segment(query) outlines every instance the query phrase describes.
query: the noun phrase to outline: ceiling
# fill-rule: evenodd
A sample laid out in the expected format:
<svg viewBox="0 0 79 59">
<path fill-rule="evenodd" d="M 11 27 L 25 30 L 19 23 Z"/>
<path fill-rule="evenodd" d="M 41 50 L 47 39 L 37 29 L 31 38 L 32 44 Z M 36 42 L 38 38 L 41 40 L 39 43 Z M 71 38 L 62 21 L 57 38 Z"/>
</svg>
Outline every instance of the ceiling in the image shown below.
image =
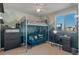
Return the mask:
<svg viewBox="0 0 79 59">
<path fill-rule="evenodd" d="M 61 10 L 65 8 L 67 8 L 71 6 L 75 5 L 77 4 L 67 3 L 43 3 L 45 4 L 41 3 L 43 4 L 30 3 L 4 3 L 4 8 L 7 9 L 12 9 L 26 13 L 27 13 L 40 16 L 47 15 L 47 14 L 55 12 Z M 36 8 L 37 10 L 39 7 L 41 11 L 40 12 L 36 12 Z"/>
</svg>

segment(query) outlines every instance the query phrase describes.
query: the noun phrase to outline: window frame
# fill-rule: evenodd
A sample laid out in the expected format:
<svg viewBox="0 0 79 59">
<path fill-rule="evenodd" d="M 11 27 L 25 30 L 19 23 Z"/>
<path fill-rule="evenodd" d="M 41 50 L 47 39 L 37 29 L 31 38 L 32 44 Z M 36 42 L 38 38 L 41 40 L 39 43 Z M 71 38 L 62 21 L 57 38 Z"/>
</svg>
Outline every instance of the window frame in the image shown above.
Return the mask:
<svg viewBox="0 0 79 59">
<path fill-rule="evenodd" d="M 77 15 L 78 15 L 76 11 L 71 11 L 69 12 L 68 12 L 64 14 L 60 14 L 56 15 L 54 20 L 55 22 L 54 26 L 55 25 L 54 27 L 56 31 L 57 30 L 56 25 L 57 24 L 56 21 L 56 17 L 59 16 L 64 16 L 64 27 L 63 31 L 65 31 L 66 26 L 65 28 L 66 24 L 65 25 L 66 15 L 73 13 Z M 75 21 L 76 23 L 76 20 Z"/>
</svg>

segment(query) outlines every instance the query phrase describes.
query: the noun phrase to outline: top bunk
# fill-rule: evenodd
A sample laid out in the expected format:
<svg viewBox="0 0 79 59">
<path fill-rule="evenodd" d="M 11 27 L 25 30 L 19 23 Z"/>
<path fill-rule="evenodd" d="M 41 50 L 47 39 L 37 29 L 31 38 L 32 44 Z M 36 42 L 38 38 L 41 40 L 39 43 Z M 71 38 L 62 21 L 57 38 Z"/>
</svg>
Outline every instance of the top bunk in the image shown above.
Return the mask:
<svg viewBox="0 0 79 59">
<path fill-rule="evenodd" d="M 45 23 L 29 23 L 28 21 L 27 25 L 38 26 L 49 26 Z"/>
<path fill-rule="evenodd" d="M 28 26 L 48 26 L 47 20 L 35 20 L 37 19 L 33 20 L 24 18 L 20 19 L 23 21 L 20 21 L 19 25 L 20 23 L 20 25 L 25 24 Z"/>
</svg>

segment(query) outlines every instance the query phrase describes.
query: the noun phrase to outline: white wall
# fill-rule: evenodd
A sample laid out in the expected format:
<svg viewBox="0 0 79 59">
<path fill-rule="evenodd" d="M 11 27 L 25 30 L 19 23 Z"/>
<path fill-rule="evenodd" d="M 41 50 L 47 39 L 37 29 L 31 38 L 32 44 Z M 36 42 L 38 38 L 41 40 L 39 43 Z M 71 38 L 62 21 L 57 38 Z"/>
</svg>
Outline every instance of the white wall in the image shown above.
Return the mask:
<svg viewBox="0 0 79 59">
<path fill-rule="evenodd" d="M 78 6 L 76 5 L 74 6 L 72 6 L 68 8 L 55 12 L 48 15 L 48 21 L 51 29 L 53 26 L 56 26 L 55 25 L 55 17 L 58 15 L 65 15 L 71 12 L 76 12 L 77 13 Z M 54 27 L 54 28 L 55 28 L 56 27 Z"/>
<path fill-rule="evenodd" d="M 42 20 L 38 17 L 33 15 L 30 15 L 26 13 L 21 12 L 16 10 L 8 9 L 4 8 L 5 13 L 4 14 L 4 20 L 5 24 L 8 24 L 10 26 L 15 26 L 16 22 L 19 21 L 24 15 L 27 19 L 32 20 Z"/>
</svg>

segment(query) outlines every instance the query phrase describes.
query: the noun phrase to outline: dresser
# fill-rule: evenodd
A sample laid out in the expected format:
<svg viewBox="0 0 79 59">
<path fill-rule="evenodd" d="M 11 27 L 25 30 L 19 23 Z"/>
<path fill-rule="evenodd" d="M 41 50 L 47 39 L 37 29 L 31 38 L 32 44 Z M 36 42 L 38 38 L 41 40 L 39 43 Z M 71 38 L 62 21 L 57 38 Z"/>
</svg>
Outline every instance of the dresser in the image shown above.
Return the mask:
<svg viewBox="0 0 79 59">
<path fill-rule="evenodd" d="M 7 50 L 12 49 L 18 47 L 21 45 L 21 35 L 19 29 L 6 29 L 4 35 L 4 50 Z"/>
</svg>

